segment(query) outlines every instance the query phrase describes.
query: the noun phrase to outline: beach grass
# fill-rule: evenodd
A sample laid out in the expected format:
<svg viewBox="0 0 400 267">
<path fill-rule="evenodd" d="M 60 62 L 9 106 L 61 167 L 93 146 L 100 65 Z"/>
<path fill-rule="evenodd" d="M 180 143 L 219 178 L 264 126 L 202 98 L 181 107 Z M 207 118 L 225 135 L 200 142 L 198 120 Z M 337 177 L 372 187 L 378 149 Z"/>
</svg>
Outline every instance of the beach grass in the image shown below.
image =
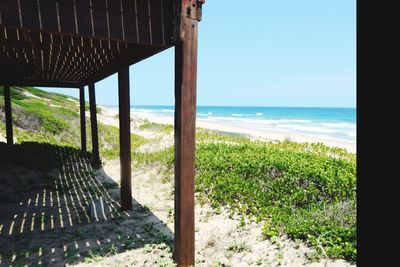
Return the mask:
<svg viewBox="0 0 400 267">
<path fill-rule="evenodd" d="M 356 260 L 356 162 L 347 158 L 333 157 L 329 149 L 324 153 L 316 153 L 307 149 L 300 150 L 298 146 L 285 143 L 274 144 L 265 142 L 244 141 L 236 144 L 222 143 L 202 143 L 197 146 L 196 163 L 197 174 L 196 181 L 196 191 L 209 202 L 214 209 L 223 206 L 228 207 L 245 216 L 264 223 L 262 231 L 265 238 L 269 238 L 282 234 L 286 234 L 293 239 L 302 239 L 315 248 L 321 253 L 333 258 L 342 258 L 354 261 Z"/>
<path fill-rule="evenodd" d="M 277 236 L 286 235 L 294 240 L 302 240 L 317 251 L 317 257 L 339 258 L 355 262 L 357 253 L 356 244 L 356 154 L 348 153 L 345 149 L 328 147 L 320 143 L 296 143 L 288 141 L 277 142 L 254 140 L 242 135 L 222 133 L 198 128 L 196 132 L 196 192 L 201 203 L 208 203 L 216 210 L 223 206 L 245 218 L 262 223 L 262 233 L 264 238 L 272 239 Z M 25 142 L 34 142 L 55 144 L 68 147 L 79 148 L 80 144 L 79 113 L 78 100 L 73 98 L 32 88 L 26 89 L 11 87 L 15 127 L 15 135 L 18 143 Z M 161 164 L 173 173 L 174 147 L 170 146 L 162 150 L 144 152 L 137 149 L 153 140 L 131 133 L 133 164 L 137 167 L 153 164 Z M 99 135 L 100 155 L 107 159 L 114 159 L 119 157 L 119 132 L 117 127 L 99 123 Z M 167 125 L 145 122 L 138 129 L 171 133 L 173 129 L 172 125 Z M 90 128 L 88 123 L 88 150 L 91 151 Z M 0 86 L 0 110 L 3 106 L 2 90 Z M 0 123 L 0 131 L 4 134 L 5 130 L 4 125 Z M 32 97 L 27 92 L 37 97 Z"/>
</svg>

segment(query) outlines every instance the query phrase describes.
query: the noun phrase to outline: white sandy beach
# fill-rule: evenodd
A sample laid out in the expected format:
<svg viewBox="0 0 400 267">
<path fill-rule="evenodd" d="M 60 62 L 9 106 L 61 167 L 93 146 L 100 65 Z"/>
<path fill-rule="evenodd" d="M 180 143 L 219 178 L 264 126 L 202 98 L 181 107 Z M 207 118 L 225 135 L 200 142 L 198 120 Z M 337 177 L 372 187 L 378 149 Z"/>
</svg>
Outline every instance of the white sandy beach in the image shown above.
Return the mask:
<svg viewBox="0 0 400 267">
<path fill-rule="evenodd" d="M 228 124 L 204 121 L 202 120 L 196 120 L 196 127 L 225 132 L 236 133 L 247 135 L 255 139 L 272 140 L 288 140 L 296 142 L 318 143 L 319 142 L 331 147 L 338 147 L 346 149 L 349 153 L 356 153 L 356 144 L 352 142 L 338 141 L 306 136 L 303 136 L 299 134 L 276 132 L 270 130 L 266 131 L 267 130 L 262 131 L 254 129 L 250 129 L 243 127 L 233 126 Z M 133 111 L 131 113 L 131 123 L 134 129 L 137 124 L 141 124 L 145 120 L 156 123 L 165 124 L 174 124 L 174 117 L 159 116 L 149 113 Z M 98 114 L 98 120 L 107 125 L 111 125 L 119 128 L 118 113 L 118 109 L 101 106 L 101 113 Z M 0 141 L 5 142 L 5 137 L 0 135 Z M 90 113 L 86 111 L 86 116 L 89 117 Z"/>
<path fill-rule="evenodd" d="M 259 266 L 261 262 L 267 264 L 264 266 L 302 266 L 315 267 L 319 266 L 344 267 L 354 266 L 354 264 L 341 260 L 333 260 L 321 259 L 315 262 L 310 262 L 307 258 L 313 250 L 304 243 L 297 244 L 284 235 L 278 238 L 278 247 L 274 241 L 261 238 L 262 223 L 248 222 L 244 228 L 239 227 L 240 221 L 240 216 L 230 216 L 228 210 L 221 209 L 219 213 L 214 212 L 208 204 L 202 205 L 197 199 L 195 208 L 196 228 L 196 261 L 199 266 L 219 266 L 218 262 L 227 264 L 221 266 Z M 152 165 L 145 168 L 132 168 L 132 194 L 136 201 L 150 208 L 153 214 L 162 221 L 166 223 L 166 227 L 173 233 L 174 225 L 169 211 L 173 210 L 174 205 L 173 198 L 174 178 L 172 174 L 166 178 L 161 175 L 163 167 L 156 165 Z M 142 136 L 158 139 L 160 141 L 150 145 L 146 144 L 138 150 L 153 151 L 173 145 L 173 133 L 166 134 L 152 130 L 140 130 L 138 126 L 147 121 L 164 124 L 174 124 L 174 117 L 163 117 L 133 111 L 131 115 L 131 131 Z M 268 132 L 261 132 L 233 126 L 201 121 L 197 121 L 197 127 L 229 132 L 245 134 L 260 139 L 279 139 L 290 138 L 294 141 L 295 137 Z M 103 261 L 92 264 L 82 264 L 78 266 L 108 266 L 118 262 L 127 262 L 133 259 L 137 260 L 137 266 L 141 266 L 142 262 L 146 260 L 148 256 L 141 248 L 134 251 L 128 252 L 107 258 Z M 108 177 L 116 182 L 120 182 L 120 163 L 118 159 L 106 161 L 98 175 Z M 118 127 L 118 109 L 104 108 L 98 114 L 98 120 L 103 123 Z M 247 244 L 250 248 L 246 251 L 230 253 L 225 250 L 233 244 Z M 320 140 L 297 137 L 296 141 L 318 142 L 346 148 L 346 144 L 325 142 L 328 140 Z M 119 189 L 114 189 L 115 196 L 119 194 Z M 167 228 L 159 226 L 161 230 Z"/>
<path fill-rule="evenodd" d="M 201 204 L 196 196 L 195 217 L 196 262 L 198 266 L 283 266 L 290 267 L 294 266 L 321 267 L 325 266 L 336 267 L 352 267 L 356 264 L 347 261 L 324 258 L 314 261 L 310 261 L 310 255 L 315 251 L 304 242 L 296 242 L 283 235 L 273 239 L 267 239 L 261 238 L 263 221 L 258 223 L 247 220 L 246 226 L 241 226 L 241 217 L 237 215 L 232 216 L 227 208 L 221 208 L 217 213 L 207 204 Z M 154 164 L 146 167 L 132 168 L 132 194 L 136 204 L 148 208 L 149 212 L 136 210 L 128 216 L 133 216 L 117 224 L 112 221 L 105 221 L 96 225 L 97 234 L 105 236 L 110 234 L 108 229 L 112 229 L 125 236 L 131 235 L 133 228 L 138 233 L 140 229 L 144 229 L 150 225 L 159 232 L 172 239 L 174 228 L 173 213 L 174 203 L 173 199 L 174 181 L 173 173 L 166 173 L 164 166 Z M 87 260 L 77 261 L 73 266 L 112 266 L 116 265 L 127 266 L 157 266 L 152 263 L 159 262 L 165 263 L 159 266 L 172 266 L 172 254 L 168 251 L 166 245 L 140 246 L 122 252 Z M 257 139 L 283 140 L 288 139 L 298 142 L 321 142 L 327 145 L 341 147 L 355 153 L 355 145 L 332 141 L 299 136 L 288 135 L 271 132 L 253 130 L 224 124 L 202 121 L 197 121 L 197 127 L 227 132 L 245 134 Z M 141 146 L 138 150 L 153 151 L 171 146 L 174 141 L 172 132 L 166 133 L 150 130 L 140 130 L 140 126 L 146 121 L 165 124 L 173 124 L 173 117 L 162 117 L 147 113 L 131 112 L 131 126 L 132 132 L 147 138 L 152 138 L 160 141 Z M 120 163 L 118 159 L 104 160 L 104 166 L 99 170 L 94 172 L 97 179 L 102 182 L 114 182 L 120 185 Z M 119 127 L 118 109 L 102 107 L 97 117 L 100 123 Z M 62 262 L 65 252 L 58 250 L 56 254 L 48 256 L 54 262 Z M 53 245 L 54 241 L 52 236 L 35 238 L 47 246 Z M 107 191 L 114 199 L 118 199 L 120 190 L 118 186 Z M 10 168 L 11 174 L 5 176 L 14 178 L 15 173 L 26 176 L 27 169 L 20 173 Z M 233 252 L 229 247 L 243 245 L 244 250 Z M 80 227 L 82 233 L 94 228 L 89 224 Z M 70 246 L 78 244 L 73 239 L 66 241 L 60 240 Z M 86 247 L 88 243 L 84 240 L 79 244 L 82 249 L 94 249 Z M 4 136 L 0 136 L 0 142 L 5 140 Z M 145 235 L 145 231 L 141 231 L 139 235 Z M 43 232 L 35 232 L 37 236 Z M 35 176 L 42 177 L 38 172 Z"/>
<path fill-rule="evenodd" d="M 321 143 L 331 147 L 338 147 L 343 148 L 352 153 L 356 153 L 356 144 L 352 142 L 338 141 L 300 135 L 287 132 L 287 133 L 275 131 L 267 130 L 262 131 L 254 129 L 247 129 L 249 128 L 235 126 L 219 122 L 219 123 L 200 120 L 196 120 L 196 127 L 204 128 L 218 131 L 235 133 L 244 134 L 256 139 L 273 140 L 288 140 L 296 142 Z M 138 120 L 147 120 L 151 122 L 165 124 L 174 124 L 174 120 L 173 116 L 169 117 L 163 116 L 158 116 L 150 113 L 133 111 L 131 113 L 132 122 L 134 123 Z M 116 117 L 118 114 L 118 109 L 114 108 L 102 107 L 102 114 L 98 117 L 103 123 L 116 126 L 118 127 L 118 121 Z"/>
</svg>

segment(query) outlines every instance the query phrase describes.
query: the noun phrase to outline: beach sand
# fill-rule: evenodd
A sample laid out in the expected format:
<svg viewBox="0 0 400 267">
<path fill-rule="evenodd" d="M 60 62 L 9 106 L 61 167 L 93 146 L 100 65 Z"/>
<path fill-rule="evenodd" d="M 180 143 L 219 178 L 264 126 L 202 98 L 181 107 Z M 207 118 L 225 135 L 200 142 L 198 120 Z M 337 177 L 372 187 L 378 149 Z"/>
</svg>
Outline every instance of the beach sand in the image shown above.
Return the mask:
<svg viewBox="0 0 400 267">
<path fill-rule="evenodd" d="M 196 127 L 224 132 L 241 134 L 249 136 L 250 138 L 262 140 L 277 140 L 281 141 L 286 140 L 301 143 L 322 143 L 327 146 L 332 147 L 337 147 L 346 149 L 349 153 L 356 153 L 356 144 L 352 142 L 338 141 L 299 135 L 300 134 L 285 133 L 268 130 L 263 131 L 235 126 L 228 124 L 211 122 L 200 120 L 196 120 Z M 146 121 L 163 124 L 174 124 L 174 117 L 157 116 L 153 114 L 141 112 L 131 112 L 131 131 L 137 133 L 138 130 L 137 126 Z M 98 120 L 104 124 L 119 127 L 118 113 L 118 109 L 100 106 L 101 111 L 98 115 Z M 0 141 L 5 143 L 6 139 L 0 134 Z M 87 110 L 86 117 L 90 117 L 90 114 Z M 141 132 L 141 134 L 149 134 L 146 132 Z"/>
<path fill-rule="evenodd" d="M 332 147 L 337 147 L 346 149 L 349 153 L 356 153 L 356 144 L 351 142 L 331 140 L 313 137 L 303 136 L 299 134 L 285 133 L 268 130 L 263 131 L 236 126 L 220 122 L 217 123 L 200 120 L 196 120 L 196 127 L 224 132 L 235 133 L 246 135 L 254 139 L 269 140 L 277 140 L 281 141 L 286 140 L 302 143 L 306 142 L 309 143 L 322 143 L 327 146 Z M 174 117 L 157 116 L 153 114 L 142 112 L 135 112 L 131 112 L 131 118 L 132 124 L 146 120 L 156 123 L 165 124 L 174 124 Z M 99 117 L 100 121 L 105 124 L 113 125 L 118 127 L 118 109 L 112 108 L 101 107 L 102 113 Z"/>
<path fill-rule="evenodd" d="M 147 167 L 132 168 L 132 192 L 135 210 L 128 215 L 133 218 L 126 218 L 116 223 L 112 221 L 78 225 L 71 229 L 60 233 L 56 246 L 56 253 L 41 259 L 35 256 L 32 260 L 57 263 L 65 262 L 65 256 L 60 248 L 64 246 L 73 247 L 78 245 L 84 250 L 93 249 L 96 241 L 92 237 L 100 236 L 112 238 L 108 242 L 120 242 L 116 233 L 126 236 L 140 234 L 143 244 L 121 253 L 117 253 L 102 257 L 90 257 L 83 258 L 79 256 L 73 265 L 80 266 L 172 266 L 171 254 L 166 246 L 153 244 L 153 237 L 148 233 L 164 233 L 159 237 L 172 239 L 174 226 L 173 217 L 174 199 L 173 201 L 174 179 L 173 173 L 165 173 L 165 167 L 157 163 Z M 324 259 L 310 263 L 309 258 L 314 251 L 303 242 L 297 243 L 289 239 L 284 235 L 272 240 L 260 238 L 262 223 L 248 222 L 245 226 L 241 226 L 241 221 L 239 216 L 229 214 L 229 210 L 222 208 L 218 213 L 206 203 L 199 203 L 196 197 L 195 215 L 196 266 L 319 266 L 346 267 L 356 265 L 342 260 L 334 260 Z M 173 132 L 160 132 L 154 129 L 140 130 L 139 126 L 147 121 L 166 124 L 173 124 L 173 117 L 159 117 L 149 114 L 131 112 L 131 128 L 133 133 L 160 141 L 150 146 L 146 144 L 137 150 L 153 151 L 173 145 Z M 313 139 L 296 136 L 280 135 L 276 133 L 256 131 L 228 125 L 197 121 L 197 127 L 221 131 L 248 135 L 256 139 L 282 140 L 287 139 L 299 142 L 321 142 L 327 145 L 342 147 L 355 152 L 355 146 L 350 144 Z M 120 184 L 120 163 L 118 159 L 104 161 L 104 166 L 99 170 L 94 172 L 95 178 L 100 183 L 111 184 Z M 118 117 L 118 110 L 102 107 L 98 115 L 98 121 L 108 125 L 119 126 Z M 48 247 L 54 246 L 54 238 L 51 232 L 44 234 L 40 231 L 33 233 L 34 238 L 41 242 L 41 246 Z M 2 175 L 14 180 L 15 172 L 21 172 L 25 178 L 29 170 L 15 170 L 11 168 L 10 173 L 6 172 Z M 118 202 L 120 190 L 118 186 L 108 189 L 107 193 Z M 44 175 L 32 173 L 31 176 L 38 179 Z M 81 235 L 84 239 L 78 243 L 74 240 Z M 3 205 L 4 210 L 10 211 L 15 209 Z M 65 199 L 77 197 L 66 194 Z M 237 246 L 243 247 L 240 251 L 234 251 Z M 19 243 L 23 244 L 26 240 L 20 238 Z M 13 212 L 8 215 L 12 222 Z M 145 232 L 149 227 L 156 230 Z M 94 228 L 97 233 L 91 236 Z M 0 137 L 0 141 L 5 141 L 4 137 Z M 82 171 L 82 175 L 87 173 Z"/>
<path fill-rule="evenodd" d="M 229 216 L 229 210 L 222 208 L 218 213 L 207 204 L 199 204 L 196 197 L 195 215 L 196 221 L 196 260 L 198 266 L 231 266 L 285 266 L 354 266 L 354 264 L 341 260 L 322 260 L 315 262 L 309 262 L 307 258 L 313 250 L 303 243 L 296 243 L 285 236 L 281 236 L 275 240 L 267 240 L 260 238 L 261 234 L 262 223 L 248 222 L 244 227 L 240 227 L 240 216 Z M 161 221 L 166 223 L 166 227 L 173 232 L 174 226 L 172 213 L 174 205 L 173 198 L 173 174 L 163 176 L 163 166 L 153 165 L 143 168 L 132 168 L 132 194 L 140 204 L 150 208 L 151 212 Z M 289 138 L 293 141 L 304 142 L 321 142 L 327 145 L 337 146 L 350 150 L 353 148 L 349 144 L 328 142 L 328 140 L 318 140 L 296 136 L 287 136 L 269 132 L 263 132 L 225 125 L 198 121 L 197 127 L 226 132 L 244 134 L 256 139 L 262 139 L 283 140 Z M 131 130 L 135 133 L 147 137 L 158 139 L 161 142 L 150 147 L 146 146 L 146 151 L 152 151 L 169 146 L 173 144 L 173 132 L 163 133 L 152 130 L 139 130 L 138 126 L 147 121 L 164 124 L 173 124 L 173 117 L 160 117 L 145 113 L 131 112 Z M 105 175 L 116 182 L 120 182 L 120 164 L 118 159 L 105 162 L 100 175 Z M 97 118 L 103 123 L 118 126 L 118 109 L 102 108 Z M 137 259 L 143 257 L 141 250 L 134 253 L 127 253 L 111 257 L 101 262 L 100 266 L 106 266 L 117 261 L 121 262 L 134 256 Z M 232 252 L 229 248 L 236 245 L 246 246 L 243 252 Z"/>
</svg>

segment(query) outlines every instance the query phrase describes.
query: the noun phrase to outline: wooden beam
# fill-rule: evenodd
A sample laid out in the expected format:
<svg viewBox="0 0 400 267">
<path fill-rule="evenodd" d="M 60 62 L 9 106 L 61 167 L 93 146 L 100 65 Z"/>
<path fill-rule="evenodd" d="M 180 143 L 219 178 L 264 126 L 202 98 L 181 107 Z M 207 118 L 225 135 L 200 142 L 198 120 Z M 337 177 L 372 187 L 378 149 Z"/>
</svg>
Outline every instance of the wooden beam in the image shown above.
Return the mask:
<svg viewBox="0 0 400 267">
<path fill-rule="evenodd" d="M 96 73 L 94 76 L 84 80 L 80 82 L 85 85 L 93 82 L 97 82 L 106 78 L 116 73 L 116 69 L 119 68 L 129 66 L 135 64 L 152 56 L 164 50 L 160 48 L 148 46 L 142 46 L 138 45 L 132 46 L 132 44 L 128 51 L 124 52 L 123 54 L 119 55 L 118 60 L 112 64 L 107 65 Z M 169 46 L 164 49 L 172 47 L 173 46 Z M 141 53 L 137 53 L 138 50 Z"/>
<path fill-rule="evenodd" d="M 0 80 L 3 85 L 23 86 L 34 85 L 45 85 L 77 88 L 83 86 L 99 81 L 117 72 L 121 69 L 145 59 L 165 49 L 170 46 L 163 46 L 136 44 L 75 37 L 62 34 L 41 33 L 33 30 L 28 30 L 8 28 L 0 26 L 0 42 L 3 46 L 4 53 L 0 53 L 0 65 L 5 66 L 3 72 L 0 72 Z M 25 36 L 18 40 L 17 36 Z M 10 38 L 11 33 L 16 37 Z"/>
<path fill-rule="evenodd" d="M 165 45 L 173 42 L 172 35 L 172 31 L 174 20 L 174 8 L 175 0 L 131 1 L 133 0 L 107 1 L 102 0 L 80 1 L 65 0 L 61 1 L 47 0 L 34 1 L 9 0 L 7 1 L 0 1 L 0 12 L 1 24 L 7 27 L 14 27 L 37 30 L 48 33 L 61 33 L 73 36 L 95 38 L 93 39 L 113 40 L 134 43 Z"/>
<path fill-rule="evenodd" d="M 198 21 L 187 16 L 187 8 L 192 9 L 192 4 L 190 0 L 182 0 L 181 15 L 178 31 L 178 35 L 180 40 L 175 47 L 175 155 L 175 256 L 175 260 L 178 266 L 194 266 L 195 262 L 195 218 L 194 207 L 195 203 L 194 199 L 195 157 L 195 133 L 196 111 L 196 93 L 197 71 L 197 45 Z"/>
<path fill-rule="evenodd" d="M 4 86 L 4 91 L 5 109 L 6 129 L 6 134 L 7 144 L 9 145 L 13 145 L 13 132 L 12 115 L 11 102 L 10 87 L 8 86 Z"/>
<path fill-rule="evenodd" d="M 86 138 L 87 140 L 86 133 L 86 127 L 85 108 L 85 94 L 84 87 L 80 87 L 79 89 L 80 97 L 80 119 L 81 137 L 81 149 L 84 153 L 85 152 L 87 151 Z"/>
<path fill-rule="evenodd" d="M 131 177 L 131 150 L 130 127 L 130 100 L 129 71 L 129 67 L 126 67 L 118 72 L 118 81 L 119 103 L 119 117 L 120 139 L 120 155 L 121 177 L 121 207 L 123 211 L 130 210 L 132 209 Z"/>
<path fill-rule="evenodd" d="M 25 86 L 34 87 L 48 87 L 55 88 L 53 87 L 62 88 L 71 88 L 75 89 L 81 85 L 78 83 L 74 83 L 58 81 L 51 81 L 53 82 L 45 81 L 40 81 L 34 80 L 30 81 L 12 80 L 5 80 L 3 76 L 0 76 L 1 82 L 3 84 L 9 84 L 7 85 L 11 86 L 27 87 Z"/>
<path fill-rule="evenodd" d="M 90 84 L 89 87 L 89 95 L 90 113 L 91 125 L 92 145 L 92 164 L 94 168 L 99 168 L 101 164 L 99 155 L 98 134 L 97 120 L 96 107 L 95 92 L 95 88 L 94 84 Z"/>
</svg>

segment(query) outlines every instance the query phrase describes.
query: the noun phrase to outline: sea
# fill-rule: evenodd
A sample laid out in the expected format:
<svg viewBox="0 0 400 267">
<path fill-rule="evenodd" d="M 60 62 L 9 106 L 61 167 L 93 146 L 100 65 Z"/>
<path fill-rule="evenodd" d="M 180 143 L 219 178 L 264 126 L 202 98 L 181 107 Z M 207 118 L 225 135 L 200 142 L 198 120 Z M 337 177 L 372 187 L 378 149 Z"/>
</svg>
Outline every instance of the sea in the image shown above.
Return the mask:
<svg viewBox="0 0 400 267">
<path fill-rule="evenodd" d="M 250 107 L 228 106 L 197 106 L 197 120 L 218 123 L 222 123 L 243 128 L 258 130 L 272 131 L 285 134 L 291 134 L 347 142 L 356 143 L 356 108 L 339 108 L 293 107 Z M 174 116 L 174 106 L 132 106 L 130 111 L 141 113 L 150 113 L 154 116 L 170 117 Z"/>
</svg>

